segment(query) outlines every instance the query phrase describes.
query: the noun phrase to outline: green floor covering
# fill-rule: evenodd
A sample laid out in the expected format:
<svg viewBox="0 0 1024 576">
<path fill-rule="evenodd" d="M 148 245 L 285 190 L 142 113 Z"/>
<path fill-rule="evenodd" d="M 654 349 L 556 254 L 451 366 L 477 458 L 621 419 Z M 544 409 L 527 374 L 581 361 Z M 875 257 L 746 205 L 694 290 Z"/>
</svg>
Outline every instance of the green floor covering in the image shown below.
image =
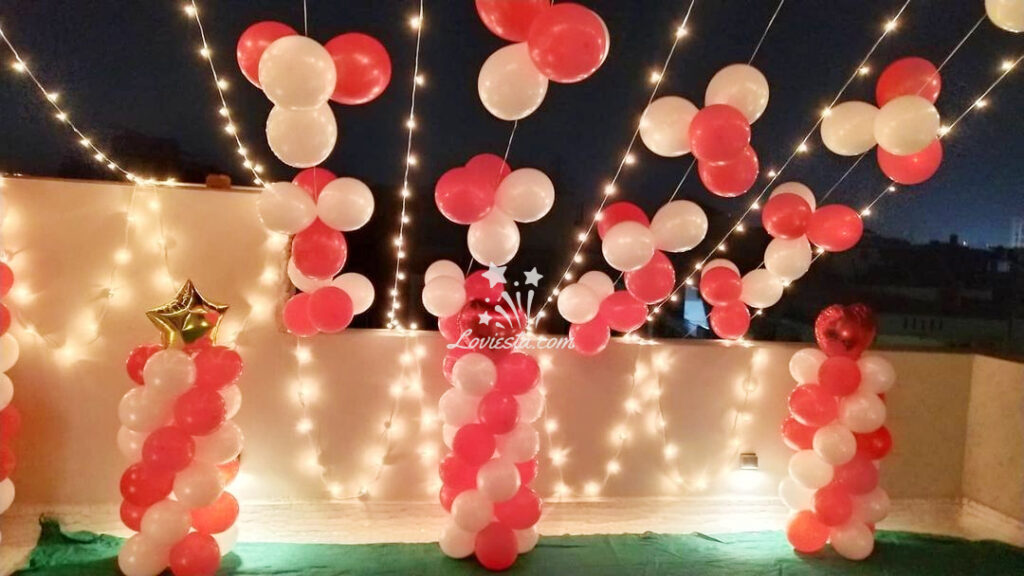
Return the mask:
<svg viewBox="0 0 1024 576">
<path fill-rule="evenodd" d="M 534 552 L 521 557 L 508 574 L 584 575 L 588 576 L 717 575 L 741 576 L 754 575 L 860 574 L 901 575 L 981 575 L 985 576 L 1024 575 L 1024 550 L 996 541 L 973 542 L 955 538 L 898 532 L 878 531 L 875 552 L 866 562 L 847 562 L 829 551 L 812 556 L 798 556 L 790 549 L 781 531 L 706 536 L 702 534 L 675 535 L 653 534 L 543 537 Z M 443 557 L 436 544 L 327 545 L 242 543 L 225 558 L 220 574 L 303 575 L 379 574 L 396 576 L 486 574 L 473 560 L 456 561 Z M 63 533 L 55 522 L 44 521 L 40 540 L 23 575 L 66 575 L 85 576 L 117 574 L 116 555 L 122 539 L 87 532 Z"/>
</svg>

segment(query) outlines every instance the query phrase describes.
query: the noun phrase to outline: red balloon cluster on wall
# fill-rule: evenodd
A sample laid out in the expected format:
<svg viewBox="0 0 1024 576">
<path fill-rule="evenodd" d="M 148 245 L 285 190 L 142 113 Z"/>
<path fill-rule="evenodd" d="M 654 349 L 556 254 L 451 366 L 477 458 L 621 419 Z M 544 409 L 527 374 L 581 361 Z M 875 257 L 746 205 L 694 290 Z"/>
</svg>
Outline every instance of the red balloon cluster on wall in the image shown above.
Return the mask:
<svg viewBox="0 0 1024 576">
<path fill-rule="evenodd" d="M 16 466 L 16 457 L 12 447 L 12 442 L 18 434 L 21 426 L 21 415 L 12 403 L 14 392 L 13 383 L 6 373 L 17 362 L 19 354 L 18 343 L 8 331 L 11 324 L 11 313 L 2 299 L 8 295 L 15 282 L 14 273 L 6 262 L 0 262 L 0 514 L 5 513 L 15 498 L 15 487 L 10 477 Z"/>
</svg>

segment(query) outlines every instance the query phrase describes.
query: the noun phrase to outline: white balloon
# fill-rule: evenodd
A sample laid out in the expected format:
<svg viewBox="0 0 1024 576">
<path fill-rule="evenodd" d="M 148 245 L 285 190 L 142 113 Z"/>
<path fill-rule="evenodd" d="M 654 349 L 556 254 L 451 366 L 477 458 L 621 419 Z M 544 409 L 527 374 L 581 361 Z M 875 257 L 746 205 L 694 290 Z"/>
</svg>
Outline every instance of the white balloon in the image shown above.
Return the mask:
<svg viewBox="0 0 1024 576">
<path fill-rule="evenodd" d="M 880 487 L 877 487 L 867 494 L 861 495 L 852 495 L 853 505 L 853 512 L 854 518 L 865 523 L 876 523 L 882 521 L 887 517 L 891 507 L 891 502 L 889 497 L 885 490 Z"/>
<path fill-rule="evenodd" d="M 701 267 L 701 275 L 717 267 L 724 266 L 729 268 L 738 274 L 739 274 L 738 266 L 730 260 L 722 258 L 717 258 L 709 261 Z"/>
<path fill-rule="evenodd" d="M 519 422 L 531 423 L 539 419 L 543 411 L 545 404 L 545 398 L 538 387 L 535 387 L 527 393 L 515 396 L 519 409 Z"/>
<path fill-rule="evenodd" d="M 705 106 L 716 104 L 724 104 L 732 106 L 742 112 L 750 123 L 754 123 L 763 113 L 768 105 L 769 97 L 769 86 L 766 78 L 758 69 L 746 64 L 734 64 L 725 67 L 714 75 L 707 86 L 705 97 Z"/>
<path fill-rule="evenodd" d="M 548 213 L 553 205 L 555 193 L 554 185 L 548 176 L 541 171 L 533 168 L 521 168 L 513 171 L 501 181 L 496 192 L 495 201 L 498 208 L 516 221 L 525 223 L 537 221 Z"/>
<path fill-rule="evenodd" d="M 6 478 L 0 482 L 0 514 L 4 514 L 11 506 L 15 498 L 15 486 L 10 478 Z"/>
<path fill-rule="evenodd" d="M 459 312 L 466 303 L 467 297 L 463 280 L 447 276 L 438 276 L 429 281 L 425 286 L 422 293 L 422 301 L 424 306 L 429 313 L 439 318 L 453 315 Z"/>
<path fill-rule="evenodd" d="M 482 396 L 491 390 L 497 378 L 497 370 L 493 361 L 482 353 L 472 352 L 460 358 L 454 363 L 452 370 L 452 384 L 467 394 L 473 396 Z"/>
<path fill-rule="evenodd" d="M 0 410 L 5 409 L 10 403 L 13 398 L 14 392 L 13 382 L 11 380 L 6 374 L 0 374 Z"/>
<path fill-rule="evenodd" d="M 584 324 L 594 319 L 598 314 L 601 302 L 601 298 L 587 285 L 576 283 L 567 286 L 561 290 L 557 298 L 557 308 L 561 316 L 568 322 L 575 324 Z"/>
<path fill-rule="evenodd" d="M 477 413 L 480 397 L 467 394 L 460 389 L 454 387 L 447 390 L 439 399 L 439 412 L 442 420 L 446 425 L 457 428 L 477 421 Z"/>
<path fill-rule="evenodd" d="M 818 379 L 818 373 L 822 364 L 827 358 L 826 354 L 817 348 L 804 348 L 795 353 L 790 360 L 789 365 L 789 371 L 794 380 L 801 384 L 812 383 L 817 383 Z"/>
<path fill-rule="evenodd" d="M 465 558 L 473 554 L 475 547 L 475 543 L 476 533 L 463 530 L 457 526 L 454 522 L 450 522 L 444 527 L 439 541 L 439 545 L 443 553 L 450 558 L 458 559 Z"/>
<path fill-rule="evenodd" d="M 190 508 L 201 508 L 213 504 L 220 496 L 224 489 L 218 468 L 213 464 L 196 460 L 183 470 L 177 473 L 174 480 L 173 489 L 174 495 L 179 502 Z"/>
<path fill-rule="evenodd" d="M 778 492 L 780 497 L 785 505 L 793 511 L 810 510 L 813 508 L 813 500 L 815 491 L 804 487 L 791 478 L 787 477 L 780 482 Z"/>
<path fill-rule="evenodd" d="M 1018 0 L 985 0 L 985 6 L 986 12 L 990 20 L 998 27 L 1011 32 L 1024 32 L 1024 1 Z"/>
<path fill-rule="evenodd" d="M 520 554 L 524 554 L 533 550 L 538 542 L 539 538 L 539 534 L 534 526 L 523 530 L 514 530 L 517 542 L 517 552 Z"/>
<path fill-rule="evenodd" d="M 258 207 L 260 219 L 266 227 L 273 231 L 285 234 L 296 234 L 311 225 L 316 218 L 317 212 L 317 206 L 310 194 L 300 187 L 290 182 L 276 182 L 266 185 L 260 193 L 258 200 Z"/>
<path fill-rule="evenodd" d="M 741 301 L 752 308 L 763 309 L 774 305 L 782 298 L 784 287 L 782 281 L 767 269 L 759 268 L 748 273 L 742 277 L 742 284 Z"/>
<path fill-rule="evenodd" d="M 9 332 L 0 336 L 0 372 L 6 372 L 16 364 L 20 354 L 20 348 L 16 339 Z"/>
<path fill-rule="evenodd" d="M 520 487 L 520 478 L 518 470 L 513 461 L 501 458 L 490 460 L 482 465 L 477 472 L 476 484 L 477 490 L 493 503 L 508 501 L 515 495 Z"/>
<path fill-rule="evenodd" d="M 487 216 L 469 226 L 467 241 L 470 252 L 474 259 L 485 266 L 493 265 L 500 266 L 509 262 L 518 251 L 520 243 L 520 236 L 518 228 L 514 220 L 503 212 L 499 210 L 492 210 Z"/>
<path fill-rule="evenodd" d="M 860 433 L 867 433 L 875 431 L 883 425 L 886 417 L 886 407 L 884 402 L 874 393 L 858 390 L 857 392 L 841 398 L 839 404 L 839 421 L 853 432 Z"/>
<path fill-rule="evenodd" d="M 118 565 L 122 573 L 126 576 L 156 576 L 162 573 L 169 563 L 169 557 L 170 545 L 160 543 L 142 534 L 136 534 L 127 540 L 122 546 L 118 554 Z"/>
<path fill-rule="evenodd" d="M 195 461 L 213 464 L 222 464 L 232 460 L 240 454 L 244 443 L 244 436 L 240 428 L 233 421 L 227 420 L 209 435 L 194 437 L 195 445 Z"/>
<path fill-rule="evenodd" d="M 225 403 L 225 418 L 230 419 L 237 415 L 242 403 L 242 395 L 240 387 L 236 384 L 232 384 L 221 389 L 219 392 Z"/>
<path fill-rule="evenodd" d="M 841 424 L 834 422 L 820 428 L 815 432 L 812 442 L 813 449 L 823 461 L 834 466 L 838 466 L 848 462 L 855 456 L 857 449 L 856 440 L 852 432 Z"/>
<path fill-rule="evenodd" d="M 833 467 L 824 461 L 813 450 L 804 450 L 794 453 L 790 459 L 788 467 L 790 476 L 804 487 L 812 490 L 824 487 L 832 481 L 834 472 Z"/>
<path fill-rule="evenodd" d="M 154 504 L 147 509 L 141 519 L 141 533 L 158 543 L 170 546 L 184 538 L 191 528 L 192 520 L 189 508 L 180 502 L 172 500 L 164 500 Z"/>
<path fill-rule="evenodd" d="M 137 462 L 141 460 L 141 453 L 143 444 L 148 436 L 148 432 L 137 432 L 125 426 L 121 426 L 118 431 L 117 436 L 117 441 L 118 447 L 122 454 L 128 461 Z"/>
<path fill-rule="evenodd" d="M 333 229 L 344 232 L 357 230 L 365 225 L 371 219 L 374 209 L 374 197 L 369 187 L 360 180 L 349 177 L 341 177 L 330 182 L 322 190 L 317 200 L 317 215 L 322 222 Z"/>
<path fill-rule="evenodd" d="M 138 387 L 132 389 L 124 395 L 120 401 L 118 409 L 119 420 L 123 426 L 138 433 L 147 434 L 165 425 L 172 418 L 171 404 L 161 397 L 146 393 L 145 388 Z"/>
<path fill-rule="evenodd" d="M 647 264 L 654 255 L 655 247 L 655 240 L 650 228 L 640 223 L 632 221 L 626 221 L 617 224 L 607 231 L 602 243 L 602 252 L 608 264 L 617 270 L 624 272 L 636 270 Z"/>
<path fill-rule="evenodd" d="M 287 165 L 297 168 L 308 168 L 320 164 L 329 157 L 337 142 L 338 128 L 333 112 L 328 104 L 323 104 L 318 107 L 307 110 L 291 110 L 276 106 L 271 111 L 266 122 L 266 132 L 268 144 L 277 158 Z"/>
<path fill-rule="evenodd" d="M 294 286 L 303 292 L 312 293 L 323 287 L 330 285 L 331 281 L 327 279 L 312 278 L 304 275 L 297 267 L 294 261 L 294 257 L 290 257 L 287 266 L 287 272 L 289 279 Z"/>
<path fill-rule="evenodd" d="M 598 297 L 601 300 L 614 293 L 615 289 L 614 283 L 608 275 L 599 271 L 590 271 L 583 274 L 576 283 L 586 286 L 591 289 Z"/>
<path fill-rule="evenodd" d="M 218 545 L 221 556 L 224 557 L 232 551 L 237 543 L 239 535 L 239 527 L 237 522 L 226 530 L 217 534 L 213 534 L 212 536 Z"/>
<path fill-rule="evenodd" d="M 789 193 L 798 195 L 806 201 L 813 211 L 816 207 L 816 201 L 814 193 L 809 187 L 799 182 L 794 181 L 781 184 L 772 191 L 769 198 L 773 197 L 779 194 L 784 194 Z"/>
<path fill-rule="evenodd" d="M 895 98 L 884 105 L 876 116 L 874 126 L 874 134 L 879 146 L 893 155 L 911 155 L 924 150 L 936 139 L 940 125 L 940 114 L 929 100 L 917 95 L 907 95 Z"/>
<path fill-rule="evenodd" d="M 308 109 L 322 105 L 329 100 L 335 88 L 337 80 L 337 71 L 330 53 L 319 43 L 307 37 L 299 35 L 281 37 L 268 46 L 259 60 L 258 75 L 261 87 L 267 96 L 275 105 L 292 109 Z"/>
<path fill-rule="evenodd" d="M 472 489 L 461 492 L 453 501 L 451 507 L 451 512 L 454 523 L 462 530 L 475 533 L 483 529 L 491 522 L 493 515 L 493 504 L 478 490 Z"/>
<path fill-rule="evenodd" d="M 656 247 L 660 250 L 671 252 L 682 252 L 690 250 L 697 246 L 706 236 L 708 229 L 708 220 L 706 214 L 696 203 L 685 200 L 678 200 L 666 204 L 657 211 L 651 221 L 650 230 L 653 235 Z"/>
<path fill-rule="evenodd" d="M 538 432 L 531 426 L 521 421 L 511 432 L 496 437 L 498 455 L 514 462 L 523 462 L 531 459 L 538 453 L 540 440 Z"/>
<path fill-rule="evenodd" d="M 810 244 L 805 236 L 793 239 L 774 238 L 768 245 L 765 251 L 764 260 L 764 267 L 784 282 L 791 282 L 803 276 L 809 270 L 812 260 L 812 252 Z"/>
<path fill-rule="evenodd" d="M 451 426 L 446 424 L 442 428 L 442 438 L 445 445 L 451 450 L 453 446 L 453 442 L 455 435 L 458 431 L 460 427 L 456 426 Z"/>
<path fill-rule="evenodd" d="M 646 109 L 641 119 L 640 126 L 640 137 L 646 147 L 656 154 L 666 157 L 677 157 L 690 153 L 689 126 L 698 109 L 693 103 L 686 99 L 676 96 L 664 96 L 653 101 Z"/>
<path fill-rule="evenodd" d="M 537 69 L 530 59 L 528 45 L 524 42 L 506 46 L 493 53 L 482 66 L 478 79 L 478 91 L 482 104 L 493 115 L 502 120 L 511 121 L 522 119 L 533 113 L 543 102 L 548 86 L 548 79 Z"/>
<path fill-rule="evenodd" d="M 876 145 L 874 130 L 874 123 L 879 109 L 871 104 L 860 101 L 848 101 L 831 108 L 823 118 L 821 124 L 821 137 L 824 144 L 830 151 L 843 156 L 857 156 L 867 152 Z"/>
<path fill-rule="evenodd" d="M 351 299 L 353 304 L 353 314 L 359 314 L 365 312 L 372 305 L 375 295 L 374 287 L 368 278 L 361 274 L 355 273 L 345 273 L 334 279 L 330 284 L 345 291 Z"/>
<path fill-rule="evenodd" d="M 895 370 L 891 363 L 880 356 L 873 354 L 865 354 L 857 361 L 861 374 L 860 390 L 876 394 L 882 394 L 888 392 L 894 385 L 897 377 Z"/>
<path fill-rule="evenodd" d="M 438 260 L 431 264 L 427 269 L 424 276 L 425 283 L 429 283 L 434 279 L 441 276 L 449 276 L 464 282 L 465 277 L 461 267 L 457 264 L 449 260 Z"/>
<path fill-rule="evenodd" d="M 144 366 L 142 374 L 147 394 L 168 398 L 175 398 L 185 392 L 194 384 L 196 376 L 196 370 L 194 362 L 184 351 L 176 349 L 165 349 L 157 352 L 151 356 Z"/>
<path fill-rule="evenodd" d="M 863 523 L 855 521 L 851 521 L 843 525 L 831 528 L 829 537 L 829 541 L 835 551 L 840 555 L 849 560 L 862 560 L 868 557 L 873 550 L 874 542 L 874 535 L 868 526 Z"/>
</svg>

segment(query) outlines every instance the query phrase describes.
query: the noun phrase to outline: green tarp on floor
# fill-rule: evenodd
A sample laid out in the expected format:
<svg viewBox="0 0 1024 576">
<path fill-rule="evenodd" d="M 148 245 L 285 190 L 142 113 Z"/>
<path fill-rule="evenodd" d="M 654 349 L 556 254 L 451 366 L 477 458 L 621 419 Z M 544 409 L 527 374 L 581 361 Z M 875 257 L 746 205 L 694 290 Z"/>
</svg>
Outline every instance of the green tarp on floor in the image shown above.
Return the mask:
<svg viewBox="0 0 1024 576">
<path fill-rule="evenodd" d="M 862 574 L 932 576 L 949 575 L 1024 576 L 1024 549 L 993 541 L 972 542 L 954 538 L 897 532 L 879 531 L 874 555 L 861 563 L 845 561 L 828 551 L 815 556 L 796 556 L 780 532 L 739 533 L 719 536 L 647 534 L 543 537 L 533 553 L 522 557 L 506 574 L 532 574 L 604 576 L 695 575 L 858 575 Z M 316 545 L 242 543 L 225 560 L 220 574 L 312 576 L 370 574 L 394 576 L 488 574 L 471 560 L 456 561 L 443 557 L 435 544 Z M 17 574 L 86 576 L 118 574 L 115 556 L 122 539 L 85 532 L 63 533 L 55 522 L 44 522 L 39 544 L 31 556 L 29 568 Z"/>
</svg>

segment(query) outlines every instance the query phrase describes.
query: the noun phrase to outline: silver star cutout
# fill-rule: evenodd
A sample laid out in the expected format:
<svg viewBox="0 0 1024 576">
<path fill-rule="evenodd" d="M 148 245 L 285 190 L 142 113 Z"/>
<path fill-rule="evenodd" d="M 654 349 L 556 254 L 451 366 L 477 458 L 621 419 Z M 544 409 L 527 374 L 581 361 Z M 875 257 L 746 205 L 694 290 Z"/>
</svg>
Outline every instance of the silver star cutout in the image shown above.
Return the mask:
<svg viewBox="0 0 1024 576">
<path fill-rule="evenodd" d="M 497 266 L 490 264 L 487 271 L 482 276 L 487 279 L 491 288 L 499 284 L 505 284 L 506 282 L 505 276 L 506 266 Z"/>
<path fill-rule="evenodd" d="M 489 325 L 490 321 L 492 318 L 486 310 L 478 316 L 480 324 Z"/>
<path fill-rule="evenodd" d="M 525 272 L 525 278 L 526 276 L 525 284 L 528 285 L 538 286 L 538 283 L 543 276 L 537 272 L 536 266 L 532 270 Z"/>
</svg>

